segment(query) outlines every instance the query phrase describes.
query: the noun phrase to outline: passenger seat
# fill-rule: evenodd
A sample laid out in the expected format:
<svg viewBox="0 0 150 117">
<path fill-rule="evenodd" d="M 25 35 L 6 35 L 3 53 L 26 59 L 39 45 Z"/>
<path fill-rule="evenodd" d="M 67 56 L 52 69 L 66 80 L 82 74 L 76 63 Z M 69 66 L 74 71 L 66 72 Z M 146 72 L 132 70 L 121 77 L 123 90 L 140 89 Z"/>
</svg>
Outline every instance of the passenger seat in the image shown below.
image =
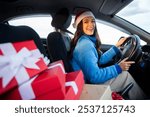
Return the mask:
<svg viewBox="0 0 150 117">
<path fill-rule="evenodd" d="M 68 72 L 72 71 L 72 68 L 68 58 L 68 53 L 70 49 L 70 43 L 71 39 L 69 35 L 68 34 L 68 33 L 72 34 L 71 32 L 66 29 L 70 26 L 72 18 L 72 17 L 68 9 L 67 8 L 63 8 L 61 9 L 57 12 L 56 13 L 53 17 L 51 24 L 55 29 L 56 31 L 49 34 L 47 38 L 48 51 L 49 53 L 51 62 L 53 62 L 59 60 L 63 60 L 63 61 L 65 68 L 66 72 Z"/>
</svg>

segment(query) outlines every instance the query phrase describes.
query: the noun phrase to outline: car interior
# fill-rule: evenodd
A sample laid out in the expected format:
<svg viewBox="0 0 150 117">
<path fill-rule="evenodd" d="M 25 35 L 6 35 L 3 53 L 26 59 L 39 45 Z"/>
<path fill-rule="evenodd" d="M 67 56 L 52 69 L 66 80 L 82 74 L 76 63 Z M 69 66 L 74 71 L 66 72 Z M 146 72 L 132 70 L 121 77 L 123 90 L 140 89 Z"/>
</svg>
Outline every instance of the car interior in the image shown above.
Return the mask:
<svg viewBox="0 0 150 117">
<path fill-rule="evenodd" d="M 150 81 L 149 77 L 150 63 L 150 33 L 149 33 L 130 23 L 115 15 L 117 13 L 124 8 L 134 0 L 37 0 L 0 0 L 0 43 L 12 42 L 28 40 L 33 39 L 41 52 L 42 53 L 49 58 L 51 62 L 59 60 L 63 60 L 65 66 L 65 70 L 68 72 L 72 71 L 71 64 L 67 61 L 69 61 L 67 48 L 65 43 L 66 39 L 60 30 L 68 34 L 74 34 L 67 29 L 71 24 L 72 18 L 76 12 L 88 9 L 92 10 L 97 19 L 100 19 L 116 26 L 116 28 L 126 31 L 130 35 L 126 41 L 122 45 L 120 49 L 123 54 L 115 57 L 108 65 L 118 62 L 129 55 L 129 60 L 133 60 L 137 63 L 130 67 L 129 71 L 136 81 L 147 95 L 148 99 L 150 99 L 150 87 L 149 83 Z M 31 15 L 32 14 L 51 14 L 52 19 L 51 25 L 57 30 L 48 34 L 47 38 L 41 39 L 35 30 L 30 27 L 26 26 L 13 26 L 8 23 L 9 20 L 16 17 L 21 16 Z M 108 49 L 113 45 L 102 44 L 101 48 L 104 53 Z M 141 45 L 140 42 L 141 39 L 145 41 L 147 45 Z M 133 86 L 131 83 L 127 89 L 129 89 Z M 72 37 L 68 35 L 67 39 Z M 124 91 L 120 92 L 124 94 Z"/>
</svg>

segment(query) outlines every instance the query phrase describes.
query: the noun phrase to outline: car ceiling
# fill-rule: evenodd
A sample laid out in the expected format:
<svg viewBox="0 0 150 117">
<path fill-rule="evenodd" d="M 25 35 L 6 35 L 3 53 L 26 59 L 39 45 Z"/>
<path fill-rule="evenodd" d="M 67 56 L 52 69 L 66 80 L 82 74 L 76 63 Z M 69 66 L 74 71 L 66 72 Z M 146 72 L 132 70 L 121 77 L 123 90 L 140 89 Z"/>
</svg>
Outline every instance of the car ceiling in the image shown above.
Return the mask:
<svg viewBox="0 0 150 117">
<path fill-rule="evenodd" d="M 92 10 L 96 17 L 99 15 L 107 15 L 112 16 L 114 15 L 131 2 L 134 0 L 0 0 L 0 22 L 7 21 L 9 18 L 17 16 L 30 14 L 41 13 L 49 13 L 53 14 L 54 13 L 59 9 L 63 7 L 67 7 L 74 15 L 75 12 L 84 8 L 89 8 Z"/>
</svg>

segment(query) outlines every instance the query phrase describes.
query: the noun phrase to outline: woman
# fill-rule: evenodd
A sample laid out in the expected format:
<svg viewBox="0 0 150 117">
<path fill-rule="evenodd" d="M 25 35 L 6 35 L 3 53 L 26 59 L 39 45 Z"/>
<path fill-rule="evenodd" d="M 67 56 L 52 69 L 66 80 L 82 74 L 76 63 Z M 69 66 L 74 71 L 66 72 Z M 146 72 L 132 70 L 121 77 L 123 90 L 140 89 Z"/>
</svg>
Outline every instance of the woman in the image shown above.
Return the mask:
<svg viewBox="0 0 150 117">
<path fill-rule="evenodd" d="M 76 30 L 74 38 L 72 39 L 71 46 L 70 54 L 71 56 L 71 63 L 74 70 L 79 70 L 80 68 L 83 72 L 85 77 L 85 81 L 86 83 L 97 84 L 107 84 L 111 86 L 112 91 L 120 91 L 125 87 L 131 82 L 135 83 L 134 84 L 134 85 L 130 91 L 129 94 L 130 99 L 143 99 L 144 97 L 144 93 L 136 83 L 129 73 L 127 71 L 131 65 L 132 63 L 133 65 L 134 61 L 127 61 L 127 57 L 118 64 L 116 64 L 106 67 L 100 67 L 100 66 L 109 62 L 114 56 L 120 52 L 118 48 L 125 40 L 127 38 L 121 38 L 116 45 L 109 49 L 107 52 L 103 53 L 100 50 L 100 46 L 101 44 L 99 36 L 97 30 L 95 21 L 95 17 L 91 11 L 84 11 L 84 12 L 77 14 L 73 25 L 77 30 Z"/>
</svg>

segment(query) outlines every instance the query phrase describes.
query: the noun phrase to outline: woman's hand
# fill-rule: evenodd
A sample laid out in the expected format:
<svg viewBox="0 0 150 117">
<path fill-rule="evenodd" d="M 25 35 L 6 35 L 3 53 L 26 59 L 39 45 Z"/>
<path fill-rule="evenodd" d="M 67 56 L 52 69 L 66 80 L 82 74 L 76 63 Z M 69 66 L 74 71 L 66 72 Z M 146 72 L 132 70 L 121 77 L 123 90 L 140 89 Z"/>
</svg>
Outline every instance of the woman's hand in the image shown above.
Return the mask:
<svg viewBox="0 0 150 117">
<path fill-rule="evenodd" d="M 126 58 L 122 60 L 119 64 L 122 70 L 124 71 L 128 71 L 131 65 L 132 64 L 136 62 L 132 61 L 127 61 L 128 58 Z"/>
<path fill-rule="evenodd" d="M 116 46 L 117 47 L 121 46 L 121 44 L 128 38 L 126 37 L 121 37 L 117 43 Z"/>
</svg>

